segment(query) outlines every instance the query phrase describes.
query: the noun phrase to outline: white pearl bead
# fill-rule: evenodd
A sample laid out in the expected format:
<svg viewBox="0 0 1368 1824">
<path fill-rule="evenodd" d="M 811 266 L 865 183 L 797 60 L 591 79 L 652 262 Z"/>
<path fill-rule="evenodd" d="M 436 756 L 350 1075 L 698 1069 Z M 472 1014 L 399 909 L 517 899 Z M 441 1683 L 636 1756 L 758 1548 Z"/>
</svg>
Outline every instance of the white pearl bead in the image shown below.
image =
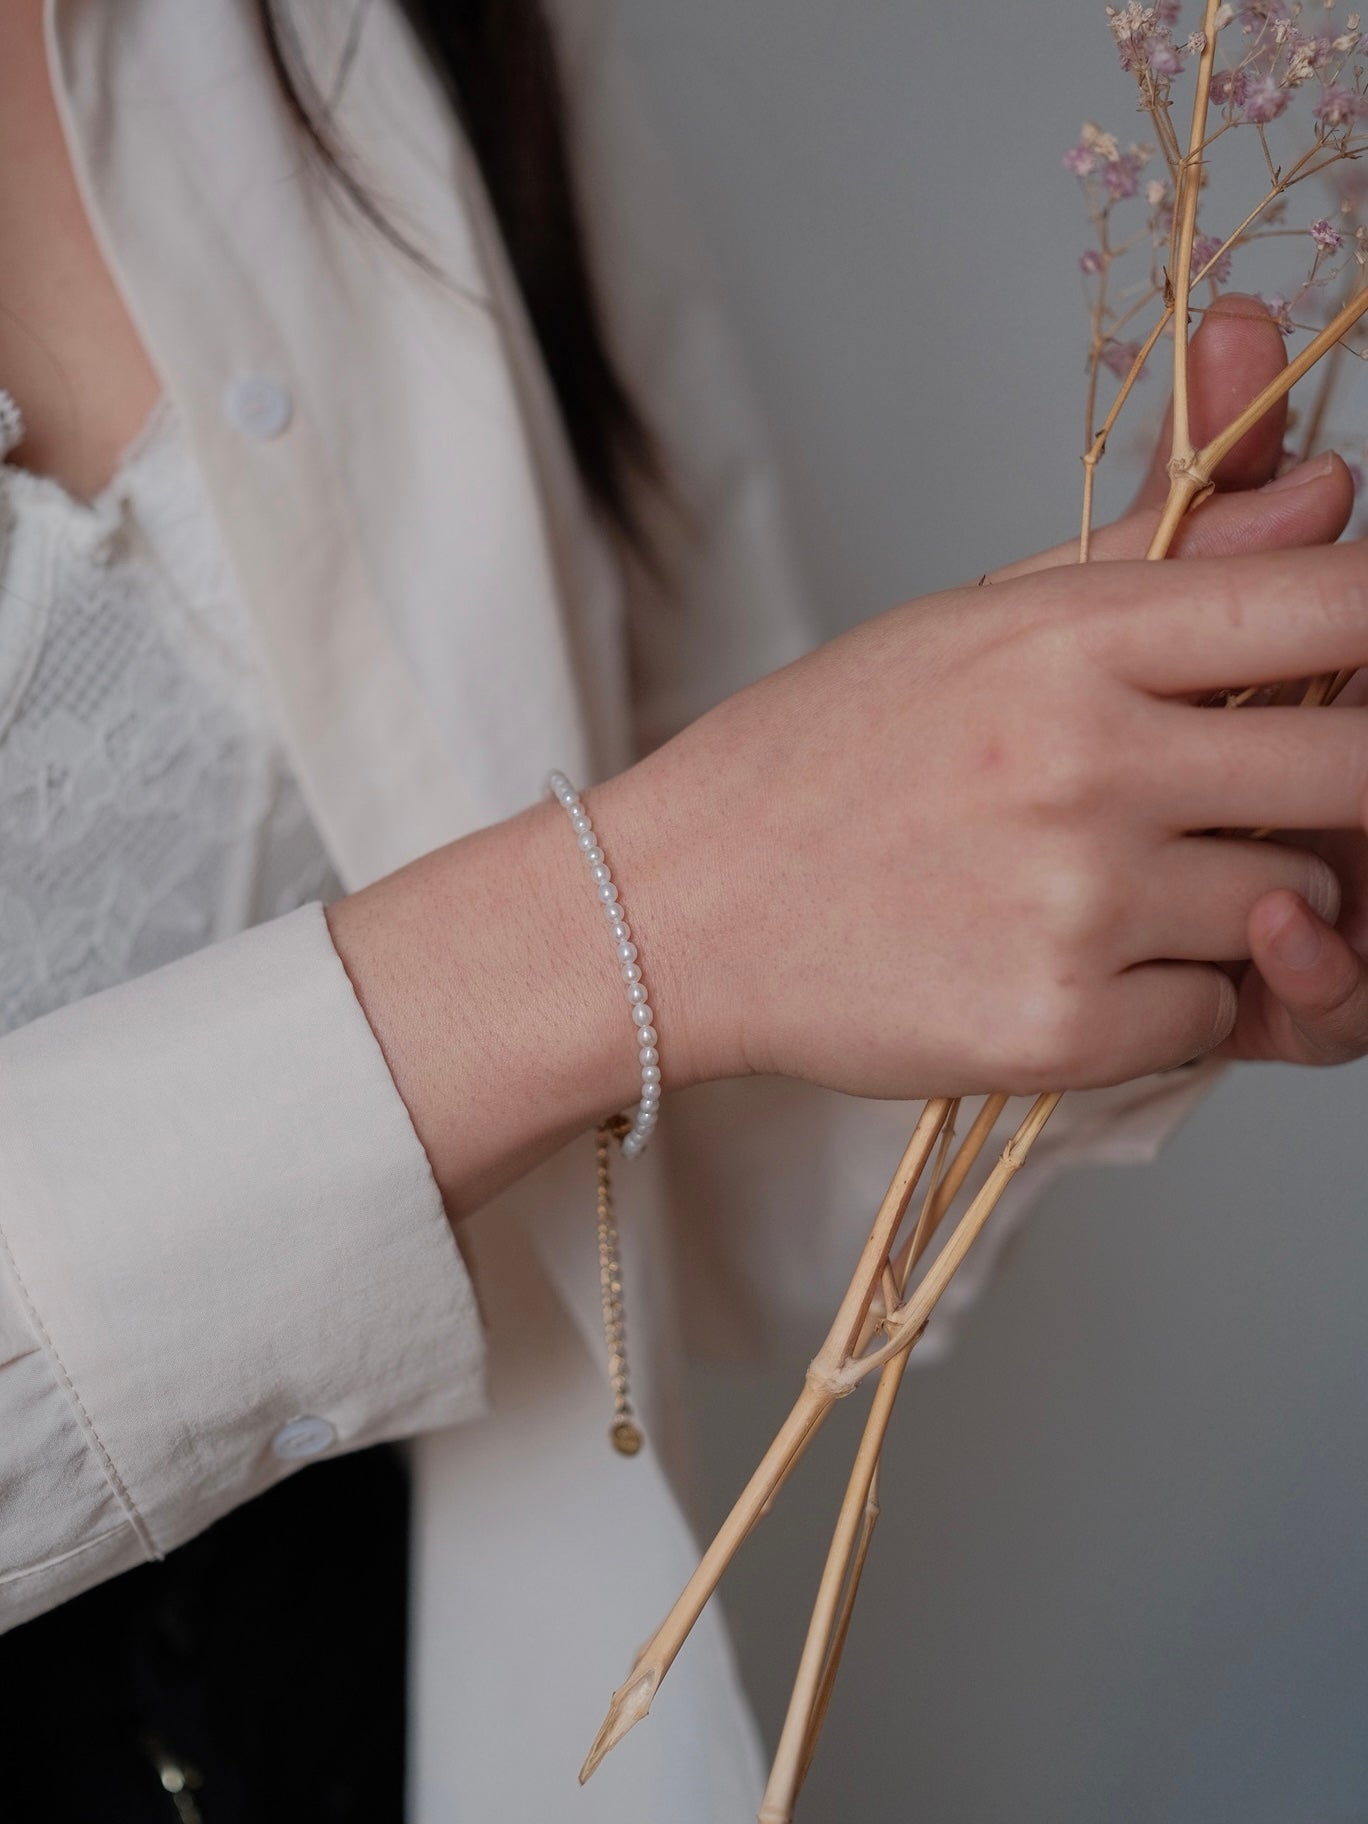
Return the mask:
<svg viewBox="0 0 1368 1824">
<path fill-rule="evenodd" d="M 624 941 L 619 944 L 618 951 L 619 960 L 624 963 L 629 963 L 637 961 L 639 952 L 636 945 L 629 941 Z"/>
<path fill-rule="evenodd" d="M 622 966 L 621 972 L 624 980 L 630 983 L 640 982 L 641 978 L 640 966 L 635 963 L 627 963 Z"/>
<path fill-rule="evenodd" d="M 623 917 L 624 909 L 620 903 L 605 902 L 604 909 L 611 922 Z"/>
<path fill-rule="evenodd" d="M 639 1054 L 639 1060 L 642 1066 L 659 1064 L 659 1055 L 654 1046 L 642 1045 Z"/>
<path fill-rule="evenodd" d="M 638 1026 L 643 1027 L 651 1025 L 653 1018 L 653 1011 L 648 1002 L 643 1002 L 632 1007 L 632 1019 Z"/>
<path fill-rule="evenodd" d="M 630 935 L 630 928 L 624 919 L 616 919 L 611 926 L 611 932 L 616 942 L 620 943 L 626 941 Z"/>
<path fill-rule="evenodd" d="M 644 984 L 639 981 L 634 981 L 629 984 L 627 992 L 629 1002 L 635 1005 L 644 1004 L 648 998 L 648 992 Z"/>
<path fill-rule="evenodd" d="M 657 1044 L 658 1036 L 653 1026 L 642 1026 L 638 1034 L 640 1044 L 653 1046 Z"/>
<path fill-rule="evenodd" d="M 661 1072 L 658 1065 L 645 1065 L 642 1069 L 643 1082 L 647 1084 L 659 1084 L 661 1080 Z"/>
<path fill-rule="evenodd" d="M 585 851 L 585 860 L 591 864 L 595 864 L 604 861 L 604 852 L 590 833 L 590 844 Z M 584 839 L 580 838 L 582 843 Z"/>
<path fill-rule="evenodd" d="M 611 872 L 605 863 L 597 863 L 592 865 L 590 869 L 591 877 L 599 884 L 608 884 L 611 880 Z"/>
<path fill-rule="evenodd" d="M 579 847 L 586 852 L 586 858 L 592 860 L 593 856 L 587 852 L 592 850 L 596 840 L 594 834 L 591 830 L 578 834 L 577 839 Z"/>
<path fill-rule="evenodd" d="M 599 884 L 598 889 L 599 898 L 606 903 L 617 900 L 617 887 L 609 881 Z"/>
</svg>

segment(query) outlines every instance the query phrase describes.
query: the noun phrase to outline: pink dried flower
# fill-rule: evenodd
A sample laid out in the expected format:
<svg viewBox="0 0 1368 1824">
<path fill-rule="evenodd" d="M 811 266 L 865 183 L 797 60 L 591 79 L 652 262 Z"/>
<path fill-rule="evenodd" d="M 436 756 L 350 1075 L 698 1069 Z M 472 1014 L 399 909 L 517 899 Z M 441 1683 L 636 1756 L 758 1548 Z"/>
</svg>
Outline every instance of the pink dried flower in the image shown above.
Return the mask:
<svg viewBox="0 0 1368 1824">
<path fill-rule="evenodd" d="M 1243 112 L 1246 119 L 1256 123 L 1267 123 L 1277 118 L 1286 110 L 1289 100 L 1289 93 L 1271 75 L 1262 75 L 1247 85 L 1243 105 Z"/>
<path fill-rule="evenodd" d="M 1287 298 L 1276 295 L 1260 295 L 1260 300 L 1268 311 L 1271 318 L 1284 335 L 1290 335 L 1294 329 L 1291 319 L 1291 302 Z"/>
<path fill-rule="evenodd" d="M 1089 249 L 1081 255 L 1079 262 L 1080 269 L 1085 275 L 1096 276 L 1102 272 L 1104 264 L 1101 254 L 1095 249 Z"/>
<path fill-rule="evenodd" d="M 1141 344 L 1137 342 L 1123 342 L 1110 341 L 1104 347 L 1100 355 L 1100 362 L 1119 379 L 1124 379 L 1129 373 L 1140 352 Z M 1143 378 L 1146 371 L 1143 367 L 1138 377 Z"/>
<path fill-rule="evenodd" d="M 1154 22 L 1159 26 L 1171 29 L 1177 25 L 1181 10 L 1180 0 L 1156 0 L 1153 9 Z"/>
<path fill-rule="evenodd" d="M 1143 5 L 1140 0 L 1130 0 L 1120 9 L 1108 7 L 1108 20 L 1123 69 L 1133 72 L 1148 68 L 1161 77 L 1177 74 L 1182 69 L 1171 41 L 1171 24 L 1176 22 L 1177 8 L 1161 0 L 1150 6 Z"/>
<path fill-rule="evenodd" d="M 1202 271 L 1211 260 L 1215 262 L 1206 276 L 1221 284 L 1229 278 L 1232 265 L 1232 254 L 1230 250 L 1221 253 L 1223 242 L 1221 238 L 1213 235 L 1203 235 L 1195 239 L 1192 251 L 1193 272 Z"/>
<path fill-rule="evenodd" d="M 1134 154 L 1128 154 L 1103 168 L 1102 182 L 1110 198 L 1115 202 L 1138 194 L 1141 162 Z"/>
<path fill-rule="evenodd" d="M 1230 104 L 1238 106 L 1244 102 L 1248 85 L 1247 73 L 1242 69 L 1223 70 L 1213 73 L 1210 93 L 1213 104 L 1219 106 Z"/>
<path fill-rule="evenodd" d="M 1312 224 L 1309 231 L 1315 245 L 1319 252 L 1327 253 L 1339 250 L 1344 245 L 1344 236 L 1329 220 L 1322 218 Z"/>
<path fill-rule="evenodd" d="M 1283 0 L 1241 0 L 1238 9 L 1238 16 L 1242 27 L 1247 33 L 1256 32 L 1265 25 L 1282 22 L 1287 19 L 1287 10 Z"/>
<path fill-rule="evenodd" d="M 1324 89 L 1313 110 L 1314 117 L 1321 126 L 1332 130 L 1352 124 L 1361 117 L 1365 100 L 1353 90 L 1341 85 L 1331 85 Z"/>
<path fill-rule="evenodd" d="M 1082 178 L 1090 175 L 1096 170 L 1098 162 L 1097 154 L 1084 145 L 1079 144 L 1068 149 L 1064 154 L 1062 160 L 1063 167 L 1077 177 Z"/>
</svg>

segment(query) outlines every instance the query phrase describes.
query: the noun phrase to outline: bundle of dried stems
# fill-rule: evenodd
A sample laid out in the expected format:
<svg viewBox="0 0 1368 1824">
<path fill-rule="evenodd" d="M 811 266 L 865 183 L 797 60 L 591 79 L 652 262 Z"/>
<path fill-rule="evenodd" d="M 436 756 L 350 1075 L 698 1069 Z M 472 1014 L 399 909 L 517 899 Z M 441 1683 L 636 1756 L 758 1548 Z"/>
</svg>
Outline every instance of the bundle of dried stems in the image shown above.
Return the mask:
<svg viewBox="0 0 1368 1824">
<path fill-rule="evenodd" d="M 1177 0 L 1135 1 L 1108 14 L 1123 66 L 1133 74 L 1159 146 L 1121 149 L 1114 137 L 1090 126 L 1064 161 L 1082 180 L 1097 241 L 1080 263 L 1093 286 L 1080 562 L 1089 560 L 1096 469 L 1149 355 L 1167 332 L 1173 342 L 1173 405 L 1168 497 L 1147 554 L 1152 561 L 1166 558 L 1184 517 L 1211 493 L 1218 464 L 1309 370 L 1334 351 L 1362 352 L 1346 340 L 1368 308 L 1364 270 L 1368 229 L 1320 220 L 1307 231 L 1314 248 L 1309 275 L 1295 298 L 1265 300 L 1290 334 L 1308 306 L 1326 319 L 1280 373 L 1226 428 L 1199 449 L 1192 441 L 1187 347 L 1199 284 L 1215 296 L 1235 250 L 1278 229 L 1289 189 L 1335 167 L 1347 171 L 1368 143 L 1354 131 L 1368 114 L 1356 17 L 1335 36 L 1327 7 L 1317 36 L 1301 30 L 1301 7 L 1278 0 L 1247 0 L 1238 9 L 1205 0 L 1201 27 L 1180 45 L 1175 40 Z M 1062 1098 L 1039 1095 L 953 1226 L 945 1223 L 1008 1100 L 988 1097 L 961 1139 L 956 1137 L 957 1100 L 928 1101 L 874 1221 L 853 1278 L 791 1411 L 676 1602 L 616 1693 L 580 1775 L 583 1781 L 648 1710 L 677 1653 L 742 1543 L 765 1514 L 834 1404 L 871 1376 L 877 1379 L 824 1568 L 760 1815 L 760 1824 L 788 1824 L 827 1711 L 878 1512 L 879 1458 L 904 1371 L 938 1301 Z M 1198 235 L 1198 217 L 1211 147 L 1238 126 L 1258 141 L 1267 180 L 1265 194 L 1226 239 Z M 1108 298 L 1116 262 L 1147 237 L 1112 244 L 1112 208 L 1140 192 L 1139 172 L 1156 155 L 1168 176 L 1146 185 L 1153 277 L 1139 298 L 1118 311 Z M 1269 129 L 1301 92 L 1314 98 L 1314 143 L 1285 166 L 1275 162 Z M 1173 120 L 1173 86 L 1186 61 L 1196 70 L 1185 150 Z M 1342 673 L 1296 686 L 1298 699 L 1316 707 L 1330 703 L 1348 680 Z M 1143 344 L 1122 343 L 1119 332 L 1152 303 L 1159 315 Z M 1117 373 L 1120 389 L 1099 427 L 1095 415 L 1102 369 Z M 1324 425 L 1332 387 L 1325 381 L 1304 434 L 1308 452 Z M 1263 692 L 1231 689 L 1218 700 L 1234 708 Z M 1354 186 L 1345 185 L 1340 219 L 1354 216 Z M 1232 40 L 1238 53 L 1217 69 L 1218 50 Z M 1340 267 L 1327 270 L 1326 256 L 1346 249 Z"/>
</svg>

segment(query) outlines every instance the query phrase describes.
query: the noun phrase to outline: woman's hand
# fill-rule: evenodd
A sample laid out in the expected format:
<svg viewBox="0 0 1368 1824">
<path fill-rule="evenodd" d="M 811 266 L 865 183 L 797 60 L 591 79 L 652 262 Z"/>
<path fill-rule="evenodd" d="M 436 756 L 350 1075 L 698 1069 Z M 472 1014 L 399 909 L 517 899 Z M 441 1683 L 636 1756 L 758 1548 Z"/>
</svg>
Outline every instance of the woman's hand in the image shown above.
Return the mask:
<svg viewBox="0 0 1368 1824">
<path fill-rule="evenodd" d="M 1368 719 L 1359 711 L 1204 711 L 1188 699 L 1233 681 L 1255 683 L 1368 662 L 1368 552 L 1309 548 L 1339 536 L 1352 503 L 1348 475 L 1334 458 L 1259 490 L 1282 435 L 1272 424 L 1233 455 L 1219 492 L 1187 526 L 1179 562 L 1066 564 L 1067 549 L 877 618 L 725 704 L 600 794 L 636 908 L 673 1080 L 753 1069 L 808 1077 L 854 1093 L 891 1096 L 1069 1087 L 1118 1081 L 1181 1062 L 1230 1040 L 1241 1004 L 1228 967 L 1249 957 L 1251 915 L 1294 894 L 1333 921 L 1341 897 L 1334 872 L 1306 847 L 1204 836 L 1216 829 L 1358 830 L 1368 774 Z M 1150 502 L 1098 539 L 1099 555 L 1143 550 Z M 1243 339 L 1276 331 L 1254 319 L 1221 331 Z"/>
<path fill-rule="evenodd" d="M 1221 965 L 1247 958 L 1250 910 L 1270 893 L 1290 890 L 1333 919 L 1340 890 L 1326 862 L 1302 848 L 1200 835 L 1223 828 L 1357 829 L 1368 776 L 1368 719 L 1361 711 L 1209 711 L 1184 700 L 1233 678 L 1254 682 L 1368 662 L 1368 552 L 1352 546 L 1227 560 L 1113 564 L 1041 572 L 991 589 L 951 591 L 880 617 L 730 700 L 602 793 L 601 826 L 618 832 L 619 869 L 652 967 L 664 1051 L 691 1076 L 770 1070 L 877 1097 L 1076 1087 L 1119 1081 L 1185 1061 L 1225 1041 L 1236 1023 L 1237 991 Z"/>
</svg>

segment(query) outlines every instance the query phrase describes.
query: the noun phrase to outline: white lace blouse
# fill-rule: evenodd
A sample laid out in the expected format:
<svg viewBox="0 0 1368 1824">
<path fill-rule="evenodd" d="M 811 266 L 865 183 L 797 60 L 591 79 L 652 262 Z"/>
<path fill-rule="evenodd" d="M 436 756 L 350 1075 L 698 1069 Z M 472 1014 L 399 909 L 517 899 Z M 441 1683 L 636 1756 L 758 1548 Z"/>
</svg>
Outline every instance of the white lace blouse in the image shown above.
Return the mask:
<svg viewBox="0 0 1368 1824">
<path fill-rule="evenodd" d="M 253 640 L 171 408 L 163 402 L 100 497 L 86 505 L 54 482 L 0 461 L 0 1030 L 9 1030 L 53 1009 L 337 890 L 325 852 L 284 757 Z M 12 399 L 0 393 L 0 456 L 23 435 Z"/>
</svg>

